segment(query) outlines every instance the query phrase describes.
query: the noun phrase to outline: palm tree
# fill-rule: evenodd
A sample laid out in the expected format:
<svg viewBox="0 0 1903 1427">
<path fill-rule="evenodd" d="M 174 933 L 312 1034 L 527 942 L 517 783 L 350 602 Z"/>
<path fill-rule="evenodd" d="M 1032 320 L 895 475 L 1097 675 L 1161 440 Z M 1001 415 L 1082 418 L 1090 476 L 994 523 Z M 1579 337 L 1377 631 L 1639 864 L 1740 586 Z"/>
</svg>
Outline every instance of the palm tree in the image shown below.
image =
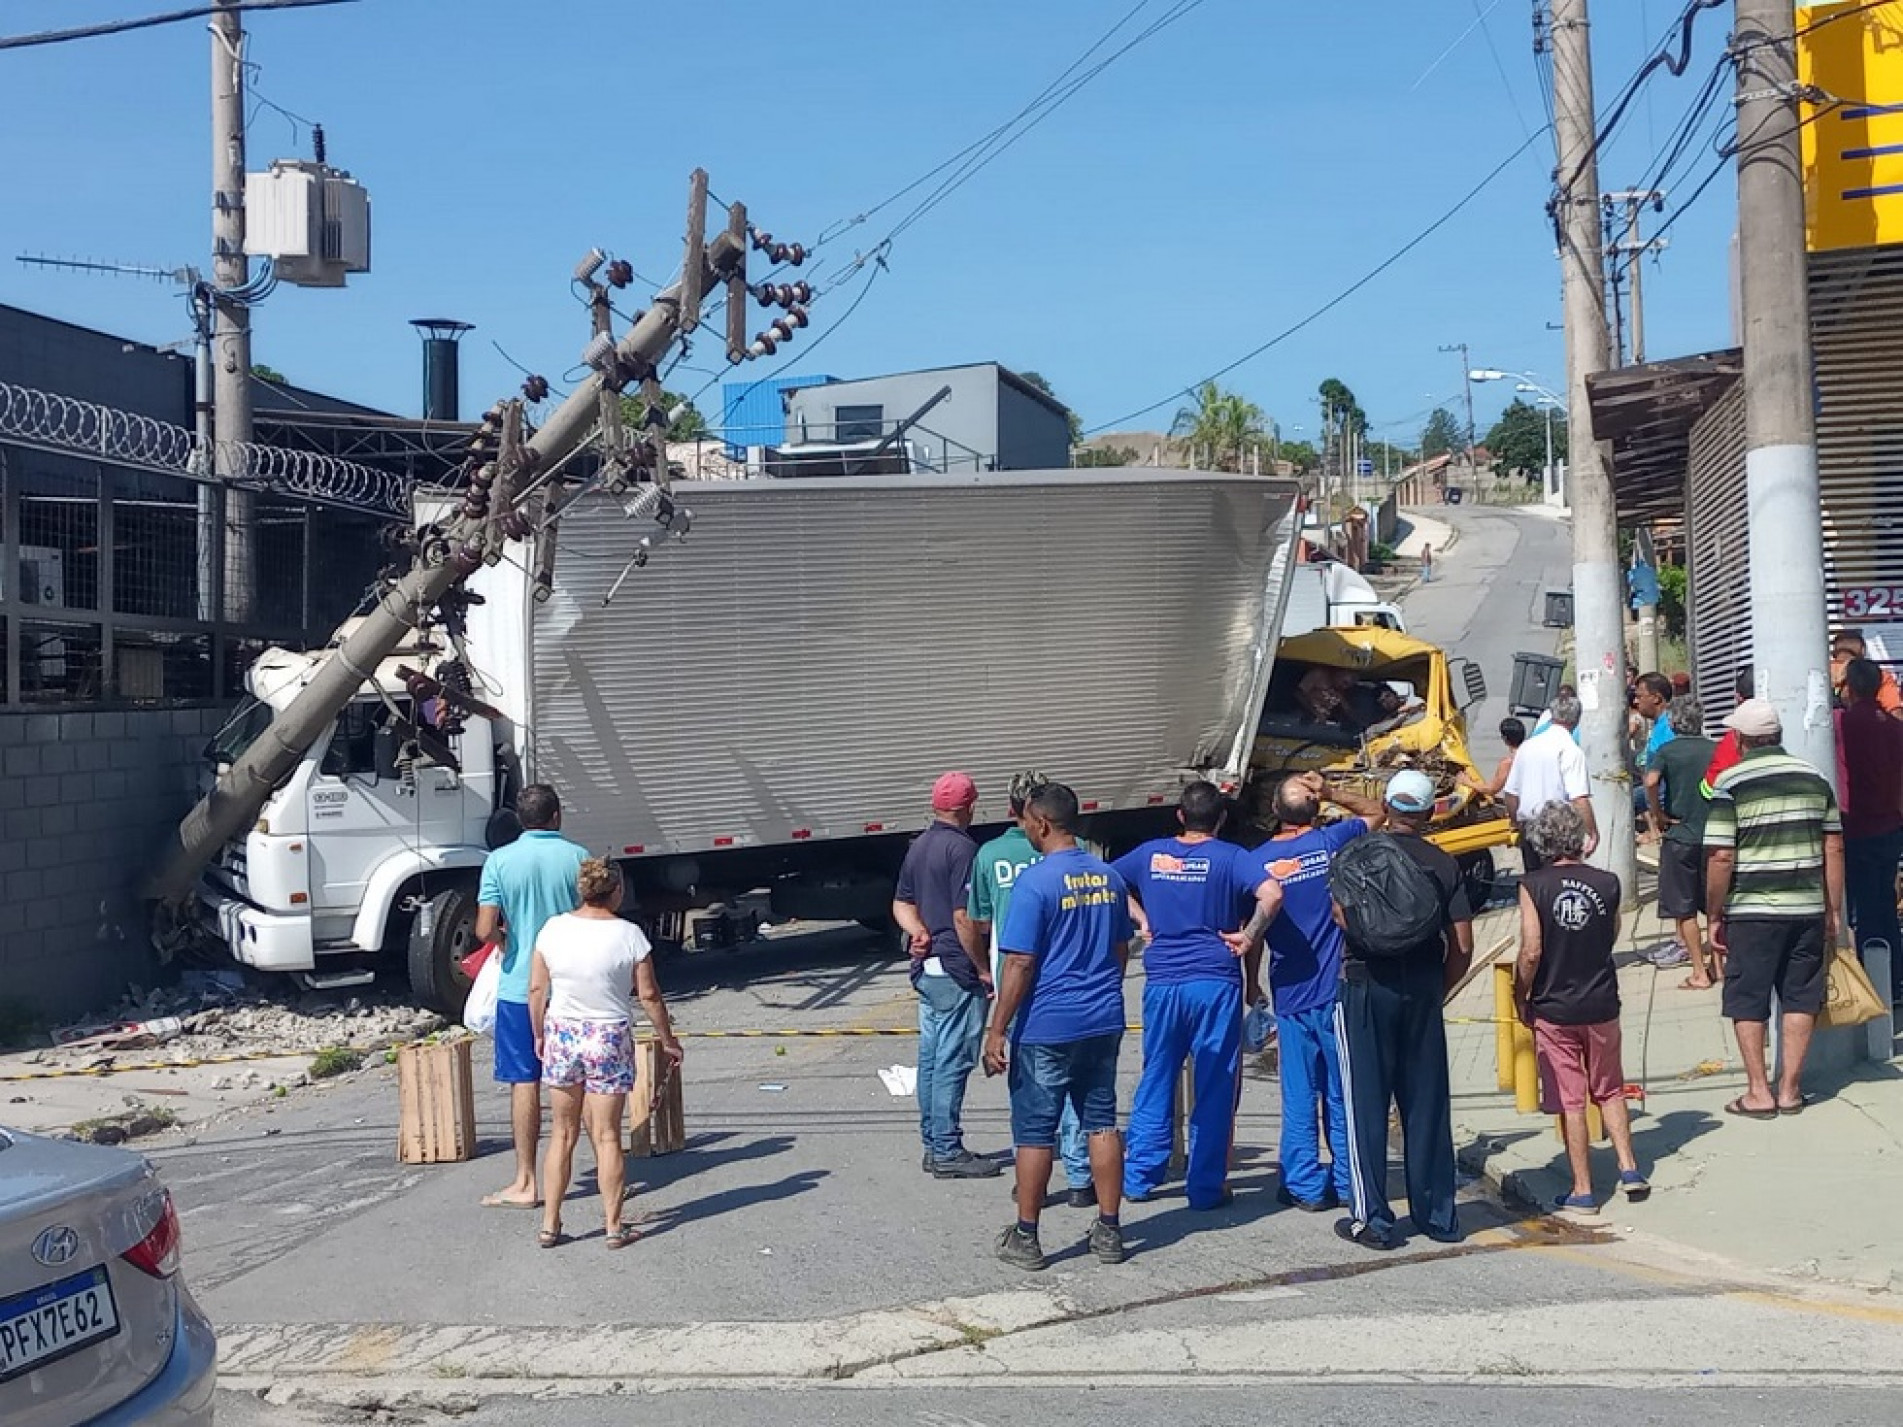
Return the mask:
<svg viewBox="0 0 1903 1427">
<path fill-rule="evenodd" d="M 1171 435 L 1185 441 L 1191 447 L 1193 460 L 1197 451 L 1207 451 L 1210 464 L 1218 470 L 1240 471 L 1251 452 L 1270 440 L 1263 410 L 1237 393 L 1223 391 L 1213 380 L 1196 389 L 1196 405 L 1179 410 L 1171 427 Z"/>
</svg>

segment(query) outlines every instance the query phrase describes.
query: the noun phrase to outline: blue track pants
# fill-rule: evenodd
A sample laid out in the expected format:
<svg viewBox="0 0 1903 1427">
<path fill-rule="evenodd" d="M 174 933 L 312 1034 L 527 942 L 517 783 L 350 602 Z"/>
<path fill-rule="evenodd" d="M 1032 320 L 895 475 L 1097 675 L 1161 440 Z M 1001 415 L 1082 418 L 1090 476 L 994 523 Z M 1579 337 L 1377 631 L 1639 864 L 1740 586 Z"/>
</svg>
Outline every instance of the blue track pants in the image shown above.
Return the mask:
<svg viewBox="0 0 1903 1427">
<path fill-rule="evenodd" d="M 1282 1111 L 1280 1154 L 1282 1185 L 1292 1197 L 1312 1203 L 1326 1200 L 1331 1187 L 1341 1204 L 1350 1202 L 1352 1192 L 1347 1124 L 1335 1023 L 1335 1004 L 1329 1004 L 1277 1017 Z M 1332 1166 L 1324 1166 L 1320 1154 L 1324 1124 Z"/>
<path fill-rule="evenodd" d="M 1125 1158 L 1124 1195 L 1139 1198 L 1155 1193 L 1168 1173 L 1177 1080 L 1185 1060 L 1191 1062 L 1194 1103 L 1189 1117 L 1187 1191 L 1191 1208 L 1211 1208 L 1220 1201 L 1228 1171 L 1240 1085 L 1242 998 L 1237 981 L 1199 980 L 1146 987 L 1143 1003 L 1143 1068 L 1130 1113 Z"/>
</svg>

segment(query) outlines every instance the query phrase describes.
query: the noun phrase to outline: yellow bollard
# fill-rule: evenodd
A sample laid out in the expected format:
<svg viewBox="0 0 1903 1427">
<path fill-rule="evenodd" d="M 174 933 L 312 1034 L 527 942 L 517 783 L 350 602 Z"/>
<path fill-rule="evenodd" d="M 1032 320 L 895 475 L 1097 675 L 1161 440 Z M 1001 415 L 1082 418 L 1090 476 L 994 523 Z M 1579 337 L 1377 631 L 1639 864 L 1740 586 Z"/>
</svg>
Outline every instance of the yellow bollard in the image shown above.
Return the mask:
<svg viewBox="0 0 1903 1427">
<path fill-rule="evenodd" d="M 1589 1100 L 1586 1109 L 1586 1120 L 1588 1143 L 1603 1144 L 1610 1142 L 1605 1130 L 1602 1112 L 1596 1102 Z M 1554 1116 L 1555 1138 L 1564 1141 L 1564 1116 Z"/>
<path fill-rule="evenodd" d="M 1503 1091 L 1514 1090 L 1514 1042 L 1513 1029 L 1517 1022 L 1514 1000 L 1513 963 L 1494 963 L 1494 1012 L 1496 1027 L 1496 1052 L 1498 1088 Z"/>
<path fill-rule="evenodd" d="M 1513 1026 L 1514 1062 L 1514 1090 L 1517 1110 L 1521 1113 L 1537 1113 L 1540 1103 L 1540 1090 L 1534 1038 L 1531 1028 L 1515 1020 Z"/>
</svg>

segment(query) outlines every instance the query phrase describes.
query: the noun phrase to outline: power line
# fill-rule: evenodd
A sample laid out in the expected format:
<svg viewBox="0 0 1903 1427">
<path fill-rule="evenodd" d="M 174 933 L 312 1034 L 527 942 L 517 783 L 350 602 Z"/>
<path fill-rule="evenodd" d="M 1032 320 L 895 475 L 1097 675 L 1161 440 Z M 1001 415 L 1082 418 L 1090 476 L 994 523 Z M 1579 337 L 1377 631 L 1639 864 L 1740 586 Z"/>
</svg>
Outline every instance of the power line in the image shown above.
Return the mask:
<svg viewBox="0 0 1903 1427">
<path fill-rule="evenodd" d="M 1091 428 L 1085 435 L 1114 429 L 1191 394 L 1202 385 L 1217 380 L 1295 336 L 1379 278 L 1455 218 L 1500 177 L 1517 160 L 1550 131 L 1543 127 L 1522 141 L 1482 179 L 1435 220 L 1412 237 L 1396 251 L 1329 300 L 1292 325 L 1226 365 L 1148 405 Z"/>
<path fill-rule="evenodd" d="M 116 34 L 209 17 L 222 13 L 293 9 L 354 3 L 358 0 L 234 0 L 227 5 L 206 5 L 139 18 L 103 22 L 82 27 L 9 36 L 0 36 L 0 50 L 24 48 Z"/>
<path fill-rule="evenodd" d="M 1483 10 L 1480 0 L 1470 0 L 1489 54 L 1523 135 L 1529 133 L 1529 127 L 1519 104 L 1506 68 L 1492 36 L 1487 20 L 1493 9 L 1498 9 L 1498 0 Z"/>
</svg>

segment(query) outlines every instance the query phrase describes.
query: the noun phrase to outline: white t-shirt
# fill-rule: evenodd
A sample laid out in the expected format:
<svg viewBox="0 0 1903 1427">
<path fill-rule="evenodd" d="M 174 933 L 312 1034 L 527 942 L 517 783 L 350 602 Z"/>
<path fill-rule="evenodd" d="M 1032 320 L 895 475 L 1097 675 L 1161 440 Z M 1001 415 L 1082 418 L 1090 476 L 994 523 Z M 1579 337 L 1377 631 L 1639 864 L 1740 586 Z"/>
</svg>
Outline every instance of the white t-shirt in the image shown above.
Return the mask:
<svg viewBox="0 0 1903 1427">
<path fill-rule="evenodd" d="M 1542 808 L 1552 803 L 1572 801 L 1588 797 L 1590 790 L 1584 754 L 1567 728 L 1551 724 L 1547 730 L 1528 738 L 1516 754 L 1503 792 L 1518 799 L 1520 821 L 1525 822 Z"/>
<path fill-rule="evenodd" d="M 547 1015 L 558 1019 L 591 1022 L 632 1021 L 632 987 L 635 966 L 651 954 L 651 943 L 639 927 L 620 918 L 602 919 L 568 913 L 555 916 L 544 925 L 534 947 L 548 967 L 550 986 Z"/>
</svg>

